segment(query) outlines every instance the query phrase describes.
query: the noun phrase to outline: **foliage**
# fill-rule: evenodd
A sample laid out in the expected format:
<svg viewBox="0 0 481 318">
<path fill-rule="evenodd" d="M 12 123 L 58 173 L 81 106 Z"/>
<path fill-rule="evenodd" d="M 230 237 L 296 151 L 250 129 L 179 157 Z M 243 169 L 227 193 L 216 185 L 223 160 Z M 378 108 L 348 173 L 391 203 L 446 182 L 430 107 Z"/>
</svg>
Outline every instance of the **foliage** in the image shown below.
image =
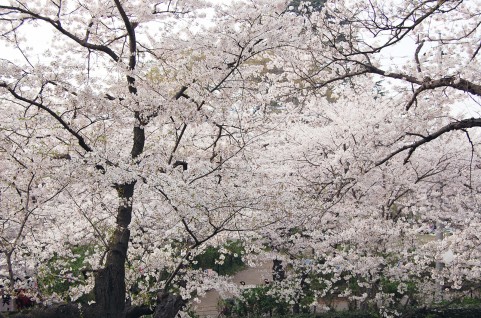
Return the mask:
<svg viewBox="0 0 481 318">
<path fill-rule="evenodd" d="M 201 254 L 195 256 L 192 267 L 195 269 L 213 269 L 220 275 L 232 275 L 245 267 L 245 264 L 242 259 L 242 255 L 244 254 L 244 250 L 242 246 L 242 242 L 236 241 L 226 242 L 222 248 L 217 248 L 210 246 Z"/>
<path fill-rule="evenodd" d="M 380 317 L 378 313 L 374 312 L 362 311 L 353 310 L 354 311 L 352 311 L 329 312 L 316 315 L 317 318 L 376 318 Z"/>
<path fill-rule="evenodd" d="M 227 317 L 259 317 L 267 315 L 281 317 L 289 312 L 291 307 L 288 303 L 280 301 L 271 295 L 269 293 L 269 286 L 263 286 L 259 287 L 256 287 L 243 290 L 239 298 L 227 299 L 221 302 L 220 306 Z"/>
<path fill-rule="evenodd" d="M 479 317 L 481 312 L 481 308 L 479 307 L 455 308 L 440 308 L 442 309 L 434 308 L 421 308 L 416 310 L 412 312 L 405 313 L 404 317 L 413 318 L 427 318 L 425 317 L 434 318 L 474 318 Z"/>
<path fill-rule="evenodd" d="M 411 296 L 415 295 L 418 291 L 417 287 L 415 283 L 416 282 L 409 282 L 403 283 L 395 281 L 390 280 L 385 278 L 382 278 L 380 284 L 383 291 L 390 294 L 394 294 L 396 298 L 401 298 L 405 295 Z"/>
<path fill-rule="evenodd" d="M 87 284 L 87 272 L 89 271 L 88 264 L 85 262 L 86 256 L 94 252 L 93 246 L 73 246 L 69 248 L 73 256 L 68 258 L 55 255 L 44 264 L 43 264 L 39 270 L 39 274 L 37 277 L 37 282 L 40 294 L 45 296 L 55 294 L 68 301 L 74 300 L 70 298 L 71 288 L 78 288 Z M 91 293 L 83 295 L 78 299 L 75 300 L 86 303 L 93 300 L 93 296 Z"/>
</svg>

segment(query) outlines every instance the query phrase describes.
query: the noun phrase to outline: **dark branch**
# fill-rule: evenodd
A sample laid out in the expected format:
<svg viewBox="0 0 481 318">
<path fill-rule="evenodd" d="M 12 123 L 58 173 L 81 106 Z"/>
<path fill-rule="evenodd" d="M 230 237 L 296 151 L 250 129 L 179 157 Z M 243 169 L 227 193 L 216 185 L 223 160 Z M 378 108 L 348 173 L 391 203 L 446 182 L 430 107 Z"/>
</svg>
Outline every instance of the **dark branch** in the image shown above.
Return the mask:
<svg viewBox="0 0 481 318">
<path fill-rule="evenodd" d="M 189 99 L 189 97 L 185 92 L 188 88 L 188 86 L 182 86 L 180 90 L 175 94 L 174 98 L 177 100 L 181 98 L 182 97 Z"/>
<path fill-rule="evenodd" d="M 197 246 L 199 245 L 199 241 L 196 236 L 189 227 L 186 221 L 185 222 L 185 218 L 182 218 L 182 222 L 186 230 L 190 235 L 193 239 L 195 243 L 195 246 Z"/>
<path fill-rule="evenodd" d="M 63 28 L 60 22 L 33 12 L 26 9 L 12 6 L 8 6 L 0 5 L 0 9 L 11 10 L 11 11 L 21 13 L 31 17 L 31 18 L 44 21 L 51 25 L 60 32 L 68 37 L 77 43 L 86 48 L 97 51 L 103 52 L 110 56 L 114 61 L 119 62 L 119 56 L 110 48 L 108 46 L 92 44 L 87 42 L 86 39 L 81 39 L 72 33 Z"/>
<path fill-rule="evenodd" d="M 44 105 L 33 100 L 28 99 L 18 94 L 17 92 L 4 82 L 0 82 L 0 87 L 6 88 L 10 93 L 14 97 L 19 100 L 29 104 L 37 107 L 47 112 L 56 120 L 72 135 L 77 139 L 79 144 L 85 151 L 89 152 L 93 151 L 91 147 L 86 143 L 84 139 L 79 133 L 74 130 L 57 114 L 49 108 Z"/>
<path fill-rule="evenodd" d="M 182 166 L 184 172 L 185 171 L 186 171 L 188 167 L 188 163 L 184 161 L 182 161 L 176 160 L 178 161 L 174 162 L 173 167 L 176 168 L 178 166 Z"/>
<path fill-rule="evenodd" d="M 404 161 L 404 165 L 408 162 L 411 156 L 418 147 L 431 141 L 450 131 L 460 130 L 464 131 L 466 129 L 476 127 L 481 127 L 481 118 L 473 118 L 469 119 L 465 119 L 457 122 L 453 122 L 441 128 L 435 132 L 426 136 L 415 142 L 409 145 L 404 146 L 393 152 L 389 155 L 375 164 L 375 166 L 379 166 L 385 163 L 393 157 L 398 154 L 406 150 L 409 150 L 408 154 Z"/>
<path fill-rule="evenodd" d="M 130 70 L 134 70 L 136 65 L 136 39 L 134 27 L 130 21 L 128 17 L 119 0 L 114 0 L 116 6 L 121 16 L 126 28 L 128 34 L 129 40 L 129 51 L 130 55 L 129 60 L 129 68 Z M 134 83 L 131 83 L 129 80 L 129 85 Z"/>
<path fill-rule="evenodd" d="M 417 90 L 421 89 L 421 91 L 443 87 L 449 87 L 466 92 L 470 93 L 477 96 L 481 96 L 481 85 L 479 85 L 467 80 L 453 76 L 448 76 L 438 79 L 434 80 L 428 79 L 419 79 L 413 76 L 408 75 L 400 73 L 390 73 L 378 68 L 371 65 L 361 64 L 366 67 L 366 71 L 370 73 L 377 74 L 386 77 L 403 80 L 411 83 L 421 85 L 421 87 Z"/>
<path fill-rule="evenodd" d="M 419 72 L 423 71 L 421 69 L 421 64 L 419 58 L 419 54 L 424 44 L 424 40 L 423 39 L 418 45 L 415 51 L 415 59 L 417 67 L 417 71 Z"/>
<path fill-rule="evenodd" d="M 169 158 L 168 163 L 170 165 L 172 161 L 174 153 L 175 153 L 178 147 L 186 129 L 187 125 L 188 124 L 184 123 L 180 133 L 178 137 L 176 138 L 176 142 L 172 151 Z M 186 166 L 187 168 L 187 163 Z M 184 169 L 185 170 L 188 168 Z M 176 167 L 175 165 L 174 167 Z"/>
</svg>

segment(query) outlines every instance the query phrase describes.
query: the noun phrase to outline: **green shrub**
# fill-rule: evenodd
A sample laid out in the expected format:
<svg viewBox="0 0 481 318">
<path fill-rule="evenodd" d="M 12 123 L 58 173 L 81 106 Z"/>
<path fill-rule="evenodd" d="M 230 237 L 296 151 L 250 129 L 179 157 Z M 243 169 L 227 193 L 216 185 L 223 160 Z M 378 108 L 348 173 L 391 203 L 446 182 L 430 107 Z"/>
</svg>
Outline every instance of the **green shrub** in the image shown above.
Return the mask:
<svg viewBox="0 0 481 318">
<path fill-rule="evenodd" d="M 210 247 L 212 246 L 207 247 L 203 254 L 198 255 L 194 258 L 194 262 L 191 268 L 198 269 L 212 269 L 216 271 L 219 275 L 232 275 L 246 267 L 242 259 L 242 255 L 244 251 L 241 241 L 231 241 L 224 245 L 223 249 L 227 250 L 227 253 L 224 254 L 225 257 L 222 262 L 219 262 L 221 255 L 220 248 Z"/>
<path fill-rule="evenodd" d="M 266 315 L 273 317 L 282 317 L 290 311 L 290 306 L 287 302 L 279 300 L 268 294 L 269 288 L 268 286 L 262 286 L 244 290 L 242 294 L 239 298 L 225 300 L 220 304 L 223 314 L 228 317 L 260 317 Z"/>
<path fill-rule="evenodd" d="M 50 295 L 55 293 L 61 296 L 67 301 L 71 301 L 69 294 L 69 287 L 86 284 L 87 273 L 85 272 L 87 265 L 84 260 L 89 254 L 93 252 L 94 246 L 85 245 L 83 246 L 74 246 L 70 247 L 72 254 L 76 256 L 72 258 L 64 258 L 56 255 L 49 260 L 40 271 L 38 277 L 38 285 L 39 289 L 42 294 Z M 94 299 L 93 293 L 82 296 L 77 300 L 81 302 L 87 302 Z"/>
</svg>

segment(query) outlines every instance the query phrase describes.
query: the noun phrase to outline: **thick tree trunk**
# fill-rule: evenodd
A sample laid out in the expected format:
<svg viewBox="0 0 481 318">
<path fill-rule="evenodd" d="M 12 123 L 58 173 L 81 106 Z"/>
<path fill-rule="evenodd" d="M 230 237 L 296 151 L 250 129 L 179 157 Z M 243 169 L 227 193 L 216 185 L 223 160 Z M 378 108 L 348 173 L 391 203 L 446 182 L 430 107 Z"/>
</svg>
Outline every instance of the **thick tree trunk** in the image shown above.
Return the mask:
<svg viewBox="0 0 481 318">
<path fill-rule="evenodd" d="M 14 276 L 12 263 L 11 258 L 13 251 L 13 249 L 6 253 L 6 259 L 9 276 L 9 278 L 10 286 L 13 288 L 15 282 L 14 280 Z"/>
<path fill-rule="evenodd" d="M 158 303 L 153 315 L 153 318 L 175 318 L 177 314 L 182 308 L 187 303 L 183 300 L 181 296 L 163 292 L 159 292 L 157 301 Z"/>
<path fill-rule="evenodd" d="M 125 307 L 126 294 L 125 275 L 125 265 L 130 235 L 129 225 L 131 220 L 132 208 L 132 199 L 134 191 L 135 182 L 124 184 L 116 186 L 120 201 L 117 216 L 117 227 L 111 238 L 104 268 L 97 272 L 95 278 L 95 300 L 98 307 L 102 309 L 106 318 L 117 317 L 124 311 Z"/>
<path fill-rule="evenodd" d="M 125 305 L 126 292 L 125 279 L 125 256 L 119 251 L 114 251 L 109 252 L 109 253 L 105 267 L 97 272 L 95 279 L 95 299 L 97 304 L 105 313 L 106 318 L 115 317 L 119 317 L 119 313 L 123 312 Z M 121 232 L 117 229 L 114 234 L 114 238 L 119 241 L 116 245 L 123 245 L 123 241 L 129 239 L 129 230 L 125 229 Z M 125 245 L 125 252 L 126 250 L 126 243 Z"/>
</svg>

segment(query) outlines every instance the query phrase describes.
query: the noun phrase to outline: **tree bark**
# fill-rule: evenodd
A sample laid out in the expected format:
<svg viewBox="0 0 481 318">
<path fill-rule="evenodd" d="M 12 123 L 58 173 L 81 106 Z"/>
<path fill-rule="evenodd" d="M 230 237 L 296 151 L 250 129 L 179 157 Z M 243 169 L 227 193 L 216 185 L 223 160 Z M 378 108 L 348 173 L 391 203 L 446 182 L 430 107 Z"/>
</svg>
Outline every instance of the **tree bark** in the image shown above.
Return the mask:
<svg viewBox="0 0 481 318">
<path fill-rule="evenodd" d="M 135 182 L 124 184 L 116 186 L 120 202 L 117 214 L 117 227 L 111 238 L 104 268 L 100 269 L 96 274 L 95 279 L 95 288 L 94 286 L 96 304 L 103 310 L 106 318 L 117 317 L 124 311 L 125 307 L 126 294 L 125 275 L 125 265 L 130 235 L 130 231 L 128 227 L 131 221 L 132 207 L 132 199 L 134 191 Z"/>
<path fill-rule="evenodd" d="M 153 318 L 175 318 L 177 314 L 182 308 L 186 303 L 185 299 L 184 301 L 181 296 L 163 292 L 159 292 L 157 300 L 158 303 L 153 315 Z"/>
</svg>

